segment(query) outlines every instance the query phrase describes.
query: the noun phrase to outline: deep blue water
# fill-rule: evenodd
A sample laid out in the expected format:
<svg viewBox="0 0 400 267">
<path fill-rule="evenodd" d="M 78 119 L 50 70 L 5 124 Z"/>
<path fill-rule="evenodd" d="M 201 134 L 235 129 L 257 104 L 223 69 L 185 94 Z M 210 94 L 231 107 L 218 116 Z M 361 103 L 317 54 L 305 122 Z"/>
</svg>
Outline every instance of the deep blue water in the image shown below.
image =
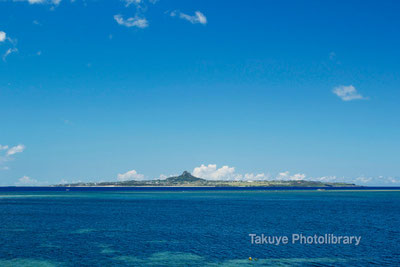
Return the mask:
<svg viewBox="0 0 400 267">
<path fill-rule="evenodd" d="M 175 190 L 91 191 L 13 191 L 2 189 L 0 193 L 0 266 L 223 266 L 400 266 L 400 191 L 292 191 L 244 190 Z M 290 236 L 295 233 L 307 235 L 321 235 L 328 234 L 358 236 L 362 237 L 359 245 L 312 245 L 290 244 L 277 246 L 268 244 L 260 245 L 251 244 L 249 233 L 282 236 Z M 250 261 L 249 257 L 259 259 Z"/>
</svg>

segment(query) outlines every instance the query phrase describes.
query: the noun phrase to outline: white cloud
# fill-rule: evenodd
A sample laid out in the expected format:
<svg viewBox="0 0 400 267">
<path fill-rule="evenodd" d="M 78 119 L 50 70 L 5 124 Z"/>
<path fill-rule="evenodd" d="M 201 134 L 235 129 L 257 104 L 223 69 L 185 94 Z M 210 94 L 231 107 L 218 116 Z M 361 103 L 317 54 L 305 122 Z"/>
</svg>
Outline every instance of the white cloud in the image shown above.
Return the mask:
<svg viewBox="0 0 400 267">
<path fill-rule="evenodd" d="M 17 183 L 15 184 L 18 185 L 35 185 L 39 182 L 38 181 L 27 176 L 22 176 L 24 177 L 19 178 Z"/>
<path fill-rule="evenodd" d="M 363 184 L 368 183 L 373 180 L 372 179 L 371 177 L 365 177 L 361 176 L 363 177 L 359 177 L 354 180 L 357 182 L 359 182 Z"/>
<path fill-rule="evenodd" d="M 25 147 L 24 145 L 20 144 L 18 145 L 10 148 L 8 145 L 0 145 L 0 152 L 3 151 L 0 155 L 0 170 L 8 170 L 9 168 L 8 166 L 4 166 L 5 163 L 13 159 L 11 156 L 17 153 L 20 153 L 24 151 Z"/>
<path fill-rule="evenodd" d="M 312 180 L 323 182 L 334 182 L 339 180 L 341 179 L 335 176 L 321 176 L 323 177 L 311 178 L 309 179 Z"/>
<path fill-rule="evenodd" d="M 193 175 L 197 177 L 202 178 L 213 180 L 230 180 L 238 178 L 236 174 L 235 173 L 235 169 L 234 167 L 224 166 L 218 169 L 216 164 L 210 164 L 206 166 L 206 165 L 203 164 L 199 167 L 195 167 L 193 171 Z"/>
<path fill-rule="evenodd" d="M 17 48 L 9 48 L 3 55 L 3 61 L 6 61 L 7 57 L 11 54 L 19 51 L 18 50 Z"/>
<path fill-rule="evenodd" d="M 389 177 L 380 176 L 376 177 L 368 177 L 364 175 L 362 175 L 355 178 L 349 177 L 326 176 L 318 177 L 309 177 L 305 180 L 314 181 L 319 181 L 325 183 L 341 182 L 346 183 L 352 183 L 357 185 L 374 186 L 387 186 L 400 185 L 400 179 L 398 178 L 393 177 L 389 176 Z"/>
<path fill-rule="evenodd" d="M 195 15 L 191 16 L 181 12 L 176 11 L 172 11 L 170 14 L 171 17 L 179 16 L 179 18 L 186 20 L 192 23 L 192 24 L 196 24 L 199 23 L 204 25 L 207 24 L 207 19 L 204 14 L 199 11 L 197 11 L 196 10 Z"/>
<path fill-rule="evenodd" d="M 252 181 L 263 180 L 268 179 L 268 175 L 267 177 L 264 173 L 257 174 L 251 173 L 246 173 L 244 176 L 244 180 Z"/>
<path fill-rule="evenodd" d="M 354 179 L 353 183 L 359 184 L 372 185 L 385 185 L 387 186 L 400 185 L 400 178 L 392 177 L 393 176 L 385 177 L 384 176 L 372 177 L 361 176 L 355 179 Z"/>
<path fill-rule="evenodd" d="M 278 174 L 277 179 L 287 179 L 285 178 L 289 177 L 289 171 L 284 171 L 286 172 L 282 172 Z"/>
<path fill-rule="evenodd" d="M 0 42 L 4 42 L 6 39 L 6 33 L 4 31 L 0 31 Z"/>
<path fill-rule="evenodd" d="M 300 180 L 304 180 L 306 177 L 306 175 L 304 174 L 299 173 L 295 174 L 291 176 L 290 175 L 290 180 L 296 180 L 296 181 Z"/>
<path fill-rule="evenodd" d="M 348 101 L 360 99 L 368 99 L 364 97 L 359 93 L 358 93 L 355 87 L 351 85 L 347 86 L 340 85 L 342 86 L 335 87 L 332 92 L 344 101 Z"/>
<path fill-rule="evenodd" d="M 0 145 L 0 150 L 6 150 L 10 147 L 8 145 L 2 146 L 4 145 Z"/>
<path fill-rule="evenodd" d="M 388 177 L 388 179 L 387 180 L 391 183 L 396 184 L 394 183 L 399 184 L 400 183 L 400 179 L 397 179 L 393 177 Z"/>
<path fill-rule="evenodd" d="M 119 181 L 138 180 L 144 180 L 144 175 L 142 174 L 137 173 L 137 171 L 136 170 L 132 170 L 122 174 L 118 174 L 117 178 L 118 178 Z"/>
<path fill-rule="evenodd" d="M 158 2 L 158 0 L 120 0 L 125 3 L 125 7 L 129 7 L 129 6 L 133 5 L 138 9 L 142 9 L 140 10 L 145 11 L 147 8 L 147 3 L 154 4 Z"/>
<path fill-rule="evenodd" d="M 162 174 L 160 174 L 159 179 L 162 180 L 163 180 L 169 177 L 169 176 Z"/>
<path fill-rule="evenodd" d="M 143 2 L 141 1 L 143 0 L 123 0 L 124 3 L 125 1 L 125 6 L 127 7 L 131 5 L 132 4 L 137 5 Z"/>
<path fill-rule="evenodd" d="M 27 1 L 31 4 L 40 4 L 46 2 L 43 0 L 29 0 Z"/>
<path fill-rule="evenodd" d="M 304 180 L 306 179 L 306 175 L 301 173 L 293 174 L 295 175 L 290 175 L 290 172 L 288 171 L 283 172 L 279 173 L 277 177 L 275 178 L 278 180 L 293 180 L 295 181 Z"/>
<path fill-rule="evenodd" d="M 144 28 L 148 27 L 148 22 L 146 18 L 140 18 L 136 16 L 125 19 L 124 19 L 122 15 L 118 14 L 114 16 L 115 21 L 120 25 L 128 27 L 133 27 Z"/>
<path fill-rule="evenodd" d="M 8 156 L 14 155 L 14 154 L 23 152 L 25 150 L 25 146 L 21 144 L 18 145 L 10 148 L 9 148 L 6 154 Z"/>
<path fill-rule="evenodd" d="M 28 0 L 26 1 L 30 4 L 48 4 L 59 5 L 61 1 L 62 0 Z M 22 0 L 13 0 L 16 1 L 20 2 Z"/>
<path fill-rule="evenodd" d="M 10 54 L 18 51 L 16 47 L 17 40 L 10 37 L 9 36 L 6 32 L 2 31 L 0 31 L 0 43 L 6 43 L 11 44 L 12 48 L 9 48 L 3 55 L 3 60 Z"/>
<path fill-rule="evenodd" d="M 400 184 L 400 178 L 398 178 L 390 176 L 367 177 L 363 175 L 354 179 L 345 179 L 347 180 L 351 180 L 348 182 L 354 183 L 359 185 L 378 186 L 383 186 L 381 185 L 388 186 L 399 186 Z"/>
<path fill-rule="evenodd" d="M 257 174 L 251 173 L 247 173 L 243 175 L 236 172 L 235 167 L 225 166 L 220 167 L 222 168 L 217 168 L 217 164 L 212 164 L 206 165 L 202 164 L 201 166 L 195 167 L 192 174 L 196 177 L 202 178 L 210 180 L 263 180 L 269 178 L 263 173 Z"/>
</svg>

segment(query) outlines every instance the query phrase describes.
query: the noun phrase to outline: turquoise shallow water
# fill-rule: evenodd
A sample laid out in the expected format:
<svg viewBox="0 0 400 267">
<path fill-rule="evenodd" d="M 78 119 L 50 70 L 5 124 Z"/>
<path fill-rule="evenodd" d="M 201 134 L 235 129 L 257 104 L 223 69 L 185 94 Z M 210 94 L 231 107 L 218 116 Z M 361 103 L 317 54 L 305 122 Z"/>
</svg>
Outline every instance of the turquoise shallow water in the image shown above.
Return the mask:
<svg viewBox="0 0 400 267">
<path fill-rule="evenodd" d="M 6 191 L 0 193 L 0 266 L 204 266 L 366 266 L 370 265 L 385 266 L 400 266 L 400 192 L 358 191 L 275 191 L 194 191 L 86 192 L 52 192 Z M 294 233 L 309 235 L 319 234 L 354 235 L 363 237 L 359 245 L 314 245 L 290 244 L 280 246 L 251 244 L 250 233 L 280 236 L 289 236 Z M 248 257 L 258 258 L 249 262 Z"/>
</svg>

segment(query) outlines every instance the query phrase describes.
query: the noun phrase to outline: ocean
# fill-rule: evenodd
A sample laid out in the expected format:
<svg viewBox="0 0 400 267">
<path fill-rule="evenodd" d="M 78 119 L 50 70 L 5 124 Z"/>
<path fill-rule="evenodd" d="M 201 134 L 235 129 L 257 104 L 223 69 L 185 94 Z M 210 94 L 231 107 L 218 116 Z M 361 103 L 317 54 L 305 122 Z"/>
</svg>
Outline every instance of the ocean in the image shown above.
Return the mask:
<svg viewBox="0 0 400 267">
<path fill-rule="evenodd" d="M 122 189 L 86 189 L 72 188 L 69 192 L 61 188 L 0 188 L 0 266 L 294 266 L 400 266 L 400 191 L 356 190 L 301 190 L 221 189 L 143 188 L 134 190 Z M 354 242 L 350 244 L 326 242 L 329 237 L 360 237 L 358 245 Z M 264 243 L 283 237 L 288 237 L 288 244 Z M 311 237 L 303 243 L 293 241 L 294 235 Z M 261 243 L 254 242 L 256 236 L 264 238 Z"/>
</svg>

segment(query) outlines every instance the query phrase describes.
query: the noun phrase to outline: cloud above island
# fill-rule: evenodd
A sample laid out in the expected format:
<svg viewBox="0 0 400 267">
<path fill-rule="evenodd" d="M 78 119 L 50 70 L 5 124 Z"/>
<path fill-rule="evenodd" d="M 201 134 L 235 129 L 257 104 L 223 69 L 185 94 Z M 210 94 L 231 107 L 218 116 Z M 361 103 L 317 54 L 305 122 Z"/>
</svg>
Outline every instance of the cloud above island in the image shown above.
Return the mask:
<svg viewBox="0 0 400 267">
<path fill-rule="evenodd" d="M 231 167 L 226 165 L 218 169 L 216 164 L 209 164 L 207 165 L 203 164 L 200 166 L 194 168 L 192 174 L 196 177 L 202 178 L 210 180 L 263 180 L 267 178 L 264 173 L 257 174 L 251 173 L 242 174 L 236 173 L 235 167 Z"/>
<path fill-rule="evenodd" d="M 254 173 L 246 173 L 242 174 L 237 172 L 235 167 L 231 167 L 226 165 L 218 168 L 216 164 L 203 164 L 200 166 L 194 168 L 192 174 L 193 176 L 209 180 L 244 181 L 258 181 L 262 180 L 277 181 L 318 181 L 324 183 L 338 182 L 351 183 L 362 185 L 377 185 L 381 184 L 388 185 L 392 185 L 400 184 L 400 177 L 383 177 L 385 176 L 373 177 L 360 176 L 352 177 L 324 176 L 308 176 L 304 173 L 300 172 L 293 172 L 293 174 L 289 171 L 281 171 L 276 174 Z"/>
<path fill-rule="evenodd" d="M 122 181 L 137 180 L 144 180 L 145 176 L 142 174 L 137 173 L 137 171 L 135 170 L 131 170 L 124 173 L 120 174 L 117 175 L 117 177 L 118 181 Z"/>
<path fill-rule="evenodd" d="M 297 173 L 291 176 L 289 171 L 283 171 L 285 172 L 280 172 L 276 177 L 275 179 L 277 180 L 281 180 L 296 181 L 304 180 L 306 179 L 306 175 L 301 173 Z"/>
<path fill-rule="evenodd" d="M 17 183 L 16 184 L 16 185 L 23 186 L 31 186 L 39 184 L 37 183 L 39 182 L 35 179 L 31 178 L 28 176 L 24 176 L 20 178 L 19 178 Z"/>
</svg>

